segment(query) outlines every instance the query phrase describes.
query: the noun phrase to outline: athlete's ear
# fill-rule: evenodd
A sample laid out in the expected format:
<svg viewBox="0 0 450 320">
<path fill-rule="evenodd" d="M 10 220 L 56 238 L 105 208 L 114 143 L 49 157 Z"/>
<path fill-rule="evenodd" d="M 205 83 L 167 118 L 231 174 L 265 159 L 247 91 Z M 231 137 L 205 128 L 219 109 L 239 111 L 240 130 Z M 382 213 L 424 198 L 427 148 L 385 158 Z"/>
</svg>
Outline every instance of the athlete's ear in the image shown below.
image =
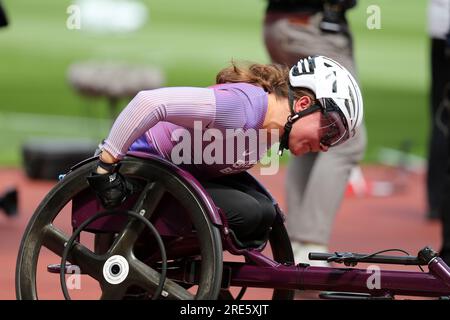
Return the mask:
<svg viewBox="0 0 450 320">
<path fill-rule="evenodd" d="M 297 113 L 306 109 L 312 104 L 312 99 L 308 96 L 305 95 L 300 98 L 296 100 L 294 107 L 294 111 Z"/>
</svg>

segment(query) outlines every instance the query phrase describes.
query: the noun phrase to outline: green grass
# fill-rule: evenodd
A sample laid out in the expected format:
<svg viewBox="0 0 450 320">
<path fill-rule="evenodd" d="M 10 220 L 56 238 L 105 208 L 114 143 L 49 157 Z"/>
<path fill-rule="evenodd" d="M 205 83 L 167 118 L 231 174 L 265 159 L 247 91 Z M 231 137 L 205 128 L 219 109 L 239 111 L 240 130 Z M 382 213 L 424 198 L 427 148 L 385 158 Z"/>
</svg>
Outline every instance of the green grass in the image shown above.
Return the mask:
<svg viewBox="0 0 450 320">
<path fill-rule="evenodd" d="M 99 35 L 66 28 L 67 8 L 71 1 L 39 0 L 5 0 L 5 4 L 11 20 L 11 27 L 0 31 L 0 124 L 0 164 L 16 165 L 20 163 L 20 144 L 30 136 L 87 137 L 98 139 L 106 134 L 105 119 L 107 115 L 107 105 L 105 100 L 87 100 L 77 96 L 66 80 L 67 69 L 74 62 L 86 60 L 118 60 L 138 64 L 158 66 L 165 71 L 168 86 L 186 85 L 193 86 L 205 86 L 213 83 L 216 72 L 232 59 L 269 62 L 262 39 L 262 24 L 265 0 L 190 1 L 180 0 L 143 0 L 149 7 L 150 19 L 143 29 L 131 34 L 115 35 Z M 428 40 L 426 32 L 426 0 L 362 0 L 349 16 L 354 33 L 356 59 L 364 92 L 369 143 L 365 161 L 375 161 L 380 147 L 398 147 L 403 140 L 408 139 L 413 142 L 413 152 L 421 156 L 425 155 L 428 125 L 428 112 L 427 97 L 429 76 L 428 59 Z M 12 126 L 11 112 L 86 117 L 97 119 L 101 125 L 90 122 L 95 128 L 87 128 L 79 124 L 81 120 L 72 121 L 55 118 L 42 128 L 33 121 Z M 381 30 L 370 30 L 366 27 L 367 5 L 378 5 L 381 9 Z M 57 121 L 65 121 L 68 125 L 59 125 Z"/>
</svg>

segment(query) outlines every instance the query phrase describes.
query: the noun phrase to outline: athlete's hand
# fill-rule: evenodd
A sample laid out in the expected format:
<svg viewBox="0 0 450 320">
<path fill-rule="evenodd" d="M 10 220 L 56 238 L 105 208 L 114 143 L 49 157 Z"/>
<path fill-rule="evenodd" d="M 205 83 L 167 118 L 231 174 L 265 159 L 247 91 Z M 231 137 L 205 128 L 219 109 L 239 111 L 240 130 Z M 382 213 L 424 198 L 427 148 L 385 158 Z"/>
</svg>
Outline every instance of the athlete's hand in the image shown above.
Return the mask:
<svg viewBox="0 0 450 320">
<path fill-rule="evenodd" d="M 87 181 L 96 194 L 105 209 L 111 209 L 116 207 L 123 203 L 126 199 L 128 195 L 132 194 L 133 189 L 132 185 L 118 172 L 114 172 L 98 173 L 98 169 L 97 171 L 91 173 L 91 175 L 87 177 Z"/>
</svg>

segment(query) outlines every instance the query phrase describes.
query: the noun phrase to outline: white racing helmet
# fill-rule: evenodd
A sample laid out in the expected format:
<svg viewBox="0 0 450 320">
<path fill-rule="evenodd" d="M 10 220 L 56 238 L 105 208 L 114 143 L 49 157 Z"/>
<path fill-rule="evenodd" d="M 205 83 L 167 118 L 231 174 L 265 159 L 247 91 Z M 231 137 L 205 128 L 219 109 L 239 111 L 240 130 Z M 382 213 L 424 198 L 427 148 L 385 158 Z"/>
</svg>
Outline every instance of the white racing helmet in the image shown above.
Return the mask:
<svg viewBox="0 0 450 320">
<path fill-rule="evenodd" d="M 325 56 L 313 56 L 299 60 L 297 64 L 292 67 L 289 73 L 289 79 L 291 87 L 303 87 L 311 90 L 315 95 L 321 106 L 325 112 L 332 111 L 337 111 L 343 120 L 348 132 L 344 141 L 355 134 L 356 130 L 362 122 L 363 116 L 363 101 L 360 89 L 356 81 L 349 71 L 337 62 Z"/>
</svg>

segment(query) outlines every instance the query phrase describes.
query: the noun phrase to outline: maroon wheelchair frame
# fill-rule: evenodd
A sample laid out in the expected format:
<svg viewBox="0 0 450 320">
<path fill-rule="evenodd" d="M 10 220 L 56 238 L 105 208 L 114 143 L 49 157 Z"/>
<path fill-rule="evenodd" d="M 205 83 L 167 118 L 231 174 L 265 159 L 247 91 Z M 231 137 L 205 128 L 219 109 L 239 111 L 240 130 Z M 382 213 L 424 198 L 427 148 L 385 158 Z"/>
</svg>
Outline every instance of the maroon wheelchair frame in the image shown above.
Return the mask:
<svg viewBox="0 0 450 320">
<path fill-rule="evenodd" d="M 420 272 L 379 270 L 380 286 L 373 288 L 368 284 L 371 280 L 373 273 L 365 269 L 314 267 L 304 264 L 295 265 L 291 262 L 280 263 L 267 256 L 263 252 L 264 246 L 249 248 L 239 246 L 230 232 L 222 213 L 214 204 L 208 194 L 201 185 L 191 174 L 167 161 L 155 156 L 143 153 L 135 152 L 130 156 L 156 161 L 161 165 L 169 168 L 181 179 L 188 183 L 199 196 L 208 210 L 211 223 L 220 229 L 222 238 L 223 249 L 234 255 L 244 256 L 247 262 L 223 262 L 223 287 L 231 286 L 282 289 L 317 290 L 339 292 L 334 294 L 324 294 L 321 298 L 337 298 L 390 299 L 397 295 L 432 297 L 445 297 L 450 296 L 450 267 L 429 248 L 422 249 L 417 257 L 408 256 L 404 257 L 386 256 L 377 255 L 360 259 L 365 255 L 351 254 L 310 254 L 311 258 L 319 260 L 333 260 L 354 266 L 357 262 L 372 263 L 423 265 L 428 265 L 428 272 Z M 98 210 L 98 205 L 96 199 L 90 196 L 75 202 L 72 219 L 74 228 L 78 226 L 94 212 Z M 187 265 L 173 274 L 168 270 L 168 276 L 177 279 L 195 284 L 195 276 L 192 276 L 193 265 Z M 284 219 L 283 214 L 269 192 L 248 173 L 243 173 L 242 178 L 272 199 L 278 213 L 277 219 Z M 104 229 L 114 229 L 118 222 L 110 219 L 100 219 L 89 227 L 95 231 L 100 231 Z M 164 229 L 164 223 L 155 226 L 167 235 L 169 231 Z"/>
</svg>

